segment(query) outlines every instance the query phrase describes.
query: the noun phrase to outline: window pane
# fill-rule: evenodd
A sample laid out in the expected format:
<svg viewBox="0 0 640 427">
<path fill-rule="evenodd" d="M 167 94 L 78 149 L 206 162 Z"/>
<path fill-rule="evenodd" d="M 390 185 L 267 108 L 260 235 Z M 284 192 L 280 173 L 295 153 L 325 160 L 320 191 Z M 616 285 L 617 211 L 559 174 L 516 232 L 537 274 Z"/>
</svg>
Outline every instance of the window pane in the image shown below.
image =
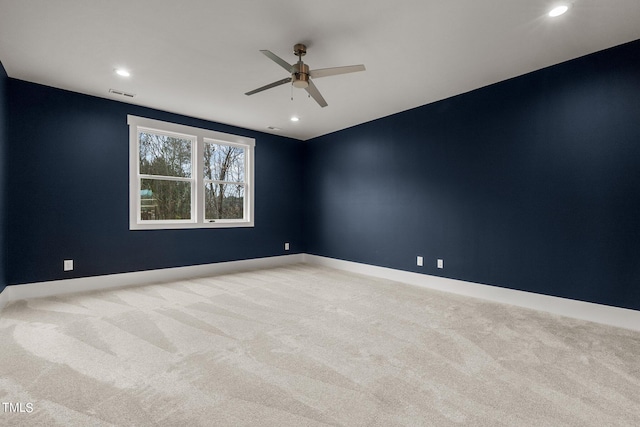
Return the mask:
<svg viewBox="0 0 640 427">
<path fill-rule="evenodd" d="M 141 220 L 186 220 L 191 219 L 191 182 L 148 179 L 141 179 L 140 204 Z"/>
<path fill-rule="evenodd" d="M 245 182 L 245 152 L 244 148 L 240 147 L 224 145 L 212 143 L 204 143 L 204 175 L 205 179 L 220 181 L 237 182 Z"/>
<path fill-rule="evenodd" d="M 192 174 L 192 141 L 188 139 L 179 138 L 156 134 L 149 132 L 139 132 L 140 168 L 140 174 L 182 177 L 190 178 Z"/>
<path fill-rule="evenodd" d="M 244 184 L 232 184 L 206 183 L 205 190 L 205 219 L 244 219 Z"/>
</svg>

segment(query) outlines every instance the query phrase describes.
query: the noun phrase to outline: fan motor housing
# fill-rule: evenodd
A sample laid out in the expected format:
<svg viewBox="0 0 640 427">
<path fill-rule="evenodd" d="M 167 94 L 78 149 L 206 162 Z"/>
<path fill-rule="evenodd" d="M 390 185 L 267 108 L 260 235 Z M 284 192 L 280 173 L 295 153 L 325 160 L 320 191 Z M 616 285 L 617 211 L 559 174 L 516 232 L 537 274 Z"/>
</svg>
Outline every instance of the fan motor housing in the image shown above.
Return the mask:
<svg viewBox="0 0 640 427">
<path fill-rule="evenodd" d="M 300 61 L 294 67 L 294 71 L 292 74 L 292 85 L 297 88 L 307 88 L 309 84 L 309 67 L 305 64 Z"/>
</svg>

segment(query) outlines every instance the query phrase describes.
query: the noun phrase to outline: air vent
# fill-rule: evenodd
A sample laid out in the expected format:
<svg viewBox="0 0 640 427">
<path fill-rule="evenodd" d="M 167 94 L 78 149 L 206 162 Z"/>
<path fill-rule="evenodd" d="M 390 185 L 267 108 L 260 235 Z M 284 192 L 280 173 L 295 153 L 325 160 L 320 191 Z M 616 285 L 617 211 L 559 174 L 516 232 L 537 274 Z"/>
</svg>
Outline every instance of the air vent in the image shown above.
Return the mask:
<svg viewBox="0 0 640 427">
<path fill-rule="evenodd" d="M 136 95 L 134 94 L 127 93 L 117 90 L 113 89 L 109 89 L 109 93 L 110 93 L 131 98 L 132 98 Z"/>
</svg>

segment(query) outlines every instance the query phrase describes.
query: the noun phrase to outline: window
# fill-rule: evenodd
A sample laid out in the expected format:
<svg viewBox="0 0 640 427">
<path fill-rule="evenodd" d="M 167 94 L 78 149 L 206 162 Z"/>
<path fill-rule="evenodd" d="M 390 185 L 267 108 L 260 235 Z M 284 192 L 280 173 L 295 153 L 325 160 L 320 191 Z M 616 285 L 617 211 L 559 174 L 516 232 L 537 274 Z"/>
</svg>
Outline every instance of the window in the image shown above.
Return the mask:
<svg viewBox="0 0 640 427">
<path fill-rule="evenodd" d="M 253 227 L 253 155 L 255 139 L 138 117 L 129 115 L 127 120 L 130 127 L 130 229 L 210 228 L 221 227 Z"/>
</svg>

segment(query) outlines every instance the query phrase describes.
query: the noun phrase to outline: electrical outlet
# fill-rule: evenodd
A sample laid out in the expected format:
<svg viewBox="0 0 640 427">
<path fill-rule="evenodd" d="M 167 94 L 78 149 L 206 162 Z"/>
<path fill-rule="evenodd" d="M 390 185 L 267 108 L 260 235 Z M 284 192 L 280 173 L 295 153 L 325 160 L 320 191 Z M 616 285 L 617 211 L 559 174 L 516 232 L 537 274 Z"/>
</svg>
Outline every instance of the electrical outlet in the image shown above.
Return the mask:
<svg viewBox="0 0 640 427">
<path fill-rule="evenodd" d="M 287 241 L 285 244 L 284 242 L 284 248 L 287 252 L 290 248 L 290 245 Z"/>
<path fill-rule="evenodd" d="M 443 259 L 437 259 L 437 268 L 439 269 L 443 269 L 444 267 L 444 263 Z"/>
<path fill-rule="evenodd" d="M 421 256 L 417 256 L 417 266 L 418 266 L 422 267 L 423 265 L 423 257 Z"/>
<path fill-rule="evenodd" d="M 66 271 L 72 271 L 74 268 L 74 264 L 73 260 L 64 260 L 63 265 L 63 270 Z"/>
</svg>

